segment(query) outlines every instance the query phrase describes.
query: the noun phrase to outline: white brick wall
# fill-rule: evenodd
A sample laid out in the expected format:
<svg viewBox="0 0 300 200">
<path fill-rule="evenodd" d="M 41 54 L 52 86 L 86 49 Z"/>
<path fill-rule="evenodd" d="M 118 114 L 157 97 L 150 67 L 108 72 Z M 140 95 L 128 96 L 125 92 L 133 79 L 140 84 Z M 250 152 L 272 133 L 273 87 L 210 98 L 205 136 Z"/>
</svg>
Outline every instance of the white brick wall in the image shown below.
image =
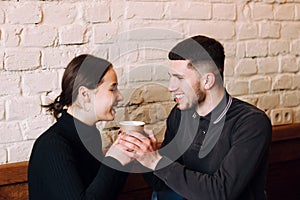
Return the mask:
<svg viewBox="0 0 300 200">
<path fill-rule="evenodd" d="M 281 38 L 286 39 L 299 39 L 300 31 L 300 26 L 299 21 L 289 22 L 283 21 L 281 27 Z"/>
<path fill-rule="evenodd" d="M 1 144 L 12 143 L 20 142 L 24 139 L 23 138 L 20 128 L 19 123 L 15 122 L 0 122 L 0 138 Z"/>
<path fill-rule="evenodd" d="M 194 21 L 190 22 L 189 27 L 190 28 L 189 35 L 196 35 L 200 33 L 207 36 L 214 37 L 221 40 L 228 40 L 233 39 L 233 38 L 235 34 L 235 26 L 234 22 L 228 21 L 224 21 L 221 23 L 217 21 L 197 21 L 193 22 Z"/>
<path fill-rule="evenodd" d="M 0 88 L 0 96 L 6 95 L 10 95 L 14 94 L 16 95 L 20 94 L 20 75 L 16 74 L 3 73 L 1 74 L 0 75 L 0 83 L 1 81 Z"/>
<path fill-rule="evenodd" d="M 80 44 L 84 43 L 84 35 L 86 31 L 86 29 L 84 26 L 77 24 L 73 24 L 71 25 L 65 26 L 60 29 L 59 36 L 59 42 L 61 45 L 76 44 Z"/>
<path fill-rule="evenodd" d="M 268 95 L 263 95 L 258 98 L 257 106 L 261 109 L 264 110 L 270 110 L 277 107 L 278 105 L 279 107 L 280 101 L 280 95 L 278 94 L 266 94 Z"/>
<path fill-rule="evenodd" d="M 157 19 L 162 19 L 163 15 L 164 15 L 163 2 L 134 2 L 128 1 L 127 3 L 126 1 L 126 6 L 125 15 L 126 19 L 130 19 L 134 18 L 141 19 L 154 19 L 159 20 Z"/>
<path fill-rule="evenodd" d="M 237 37 L 239 40 L 252 39 L 253 39 L 257 38 L 258 34 L 258 27 L 256 23 L 240 23 L 242 24 L 238 24 L 237 31 Z"/>
<path fill-rule="evenodd" d="M 167 54 L 172 46 L 186 37 L 201 34 L 214 37 L 224 44 L 226 57 L 225 66 L 225 84 L 230 94 L 241 98 L 269 113 L 274 109 L 280 108 L 291 109 L 293 113 L 293 122 L 300 122 L 300 1 L 284 0 L 246 1 L 222 0 L 200 1 L 161 0 L 99 1 L 78 0 L 66 1 L 25 1 L 0 1 L 0 164 L 28 160 L 34 140 L 54 122 L 53 118 L 40 108 L 40 104 L 55 98 L 59 94 L 62 75 L 67 64 L 75 56 L 82 53 L 92 53 L 112 61 L 117 72 L 121 88 L 125 98 L 119 107 L 116 121 L 107 123 L 107 127 L 115 127 L 118 119 L 132 118 L 148 120 L 152 127 L 160 133 L 164 130 L 164 120 L 174 103 L 168 93 L 159 88 L 153 87 L 153 83 L 166 87 L 168 83 L 167 67 L 168 63 Z M 116 134 L 105 130 L 105 146 L 109 145 Z M 145 88 L 149 93 L 136 93 L 136 88 Z M 142 95 L 146 95 L 151 101 L 143 101 Z M 141 104 L 138 108 L 136 104 Z"/>
<path fill-rule="evenodd" d="M 274 18 L 277 20 L 293 20 L 295 16 L 295 8 L 294 4 L 286 4 L 284 5 L 276 5 L 274 13 Z"/>
<path fill-rule="evenodd" d="M 255 59 L 247 58 L 245 59 L 243 59 L 239 60 L 239 61 L 236 66 L 235 73 L 238 75 L 252 75 L 257 73 L 257 68 L 256 61 Z"/>
<path fill-rule="evenodd" d="M 255 3 L 253 6 L 252 11 L 253 19 L 256 20 L 270 20 L 274 18 L 273 7 L 273 5 L 271 4 L 259 3 Z"/>
<path fill-rule="evenodd" d="M 21 32 L 23 29 L 15 25 L 3 25 L 2 30 L 2 34 L 1 39 L 2 37 L 2 43 L 3 43 L 5 47 L 15 47 L 19 45 L 20 41 L 20 36 Z"/>
<path fill-rule="evenodd" d="M 0 24 L 4 23 L 4 12 L 0 7 Z"/>
<path fill-rule="evenodd" d="M 73 4 L 75 3 L 66 3 L 62 2 L 58 4 L 59 3 L 49 1 L 48 3 L 48 1 L 42 4 L 43 12 L 43 23 L 49 25 L 58 26 L 72 24 L 74 23 L 78 14 L 78 8 L 80 4 L 80 2 Z"/>
<path fill-rule="evenodd" d="M 282 97 L 283 106 L 288 107 L 296 107 L 300 105 L 299 98 L 300 100 L 300 92 L 298 91 L 296 92 L 289 92 L 285 93 Z"/>
<path fill-rule="evenodd" d="M 1 144 L 0 146 L 0 164 L 6 164 L 7 162 L 7 150 L 5 148 L 1 148 Z"/>
<path fill-rule="evenodd" d="M 41 22 L 42 18 L 42 10 L 41 10 L 39 5 L 37 4 L 33 4 L 29 2 L 26 2 L 22 4 L 17 3 L 13 3 L 9 4 L 7 12 L 7 20 L 9 24 L 35 24 Z"/>
<path fill-rule="evenodd" d="M 24 28 L 21 35 L 22 40 L 21 41 L 21 46 L 30 47 L 42 47 L 53 46 L 55 41 L 57 37 L 57 31 L 55 27 L 45 25 L 45 26 L 32 27 Z"/>
<path fill-rule="evenodd" d="M 40 114 L 41 108 L 38 106 L 36 106 L 41 104 L 40 99 L 36 96 L 31 96 L 29 97 L 16 97 L 8 99 L 6 103 L 6 119 L 9 121 L 21 120 Z"/>
<path fill-rule="evenodd" d="M 271 41 L 269 42 L 269 46 L 268 51 L 269 49 L 269 55 L 272 56 L 278 56 L 279 54 L 283 55 L 289 53 L 290 46 L 288 45 L 290 45 L 288 40 L 274 40 L 276 41 Z"/>
<path fill-rule="evenodd" d="M 7 148 L 7 159 L 9 163 L 17 162 L 21 160 L 28 160 L 30 156 L 31 151 L 34 141 L 32 140 L 28 140 L 30 141 L 25 141 L 17 143 L 15 143 Z"/>
<path fill-rule="evenodd" d="M 292 42 L 291 53 L 294 55 L 298 55 L 299 57 L 300 53 L 300 40 L 295 40 Z"/>
<path fill-rule="evenodd" d="M 298 20 L 300 19 L 300 5 L 298 4 L 296 4 L 295 7 L 295 19 Z"/>
<path fill-rule="evenodd" d="M 263 74 L 275 73 L 279 72 L 279 62 L 277 57 L 270 57 L 266 58 L 261 58 L 257 59 L 258 61 L 258 73 Z"/>
<path fill-rule="evenodd" d="M 292 75 L 286 74 L 279 74 L 281 75 L 277 75 L 274 77 L 273 84 L 273 90 L 281 90 L 288 89 L 292 87 Z"/>
<path fill-rule="evenodd" d="M 280 23 L 277 23 L 263 22 L 261 23 L 260 24 L 260 37 L 263 38 L 267 39 L 269 38 L 273 38 L 275 39 L 280 37 Z"/>
<path fill-rule="evenodd" d="M 22 87 L 21 85 L 23 95 L 29 95 L 29 96 L 44 92 L 49 92 L 58 89 L 58 76 L 57 72 L 53 71 L 44 70 L 36 73 L 24 74 L 22 77 Z"/>
<path fill-rule="evenodd" d="M 5 110 L 5 106 L 4 102 L 5 104 L 4 100 L 1 99 L 0 102 L 0 121 L 3 120 L 4 120 L 5 116 L 4 117 L 5 112 L 4 112 Z"/>
<path fill-rule="evenodd" d="M 249 57 L 266 57 L 268 53 L 268 46 L 266 41 L 262 40 L 256 41 L 258 40 L 251 40 L 253 41 L 246 42 L 246 56 Z"/>
<path fill-rule="evenodd" d="M 292 89 L 299 89 L 300 87 L 300 73 L 299 73 L 293 76 L 293 85 Z"/>
<path fill-rule="evenodd" d="M 9 71 L 14 71 L 29 70 L 33 70 L 39 67 L 40 65 L 40 51 L 41 50 L 28 48 L 24 49 L 18 48 L 20 49 L 10 49 L 6 50 L 4 58 L 4 68 Z"/>
<path fill-rule="evenodd" d="M 85 12 L 86 21 L 89 22 L 93 23 L 108 22 L 110 18 L 110 11 L 109 4 L 106 2 L 92 3 L 92 2 L 88 4 L 83 5 L 86 7 Z"/>
<path fill-rule="evenodd" d="M 222 3 L 218 3 L 213 5 L 213 19 L 220 20 L 235 20 L 236 18 L 236 5 L 231 3 L 230 4 Z"/>
<path fill-rule="evenodd" d="M 281 64 L 280 69 L 281 67 L 281 72 L 297 72 L 299 71 L 299 67 L 297 63 L 297 61 L 295 57 L 287 56 L 282 58 L 281 59 Z"/>
<path fill-rule="evenodd" d="M 166 17 L 169 19 L 202 19 L 204 20 L 211 19 L 212 15 L 212 5 L 210 4 L 205 3 L 191 2 L 179 1 L 177 2 L 171 2 L 166 5 Z"/>
</svg>

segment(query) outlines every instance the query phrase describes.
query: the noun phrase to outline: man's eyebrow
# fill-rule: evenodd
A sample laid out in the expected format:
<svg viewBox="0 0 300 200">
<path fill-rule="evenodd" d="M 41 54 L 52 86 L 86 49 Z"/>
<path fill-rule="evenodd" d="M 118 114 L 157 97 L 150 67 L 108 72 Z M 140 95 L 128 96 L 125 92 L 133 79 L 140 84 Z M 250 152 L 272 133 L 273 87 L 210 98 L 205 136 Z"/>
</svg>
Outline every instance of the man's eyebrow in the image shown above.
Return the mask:
<svg viewBox="0 0 300 200">
<path fill-rule="evenodd" d="M 169 77 L 170 76 L 173 76 L 179 78 L 184 78 L 184 75 L 173 73 L 168 72 Z"/>
</svg>

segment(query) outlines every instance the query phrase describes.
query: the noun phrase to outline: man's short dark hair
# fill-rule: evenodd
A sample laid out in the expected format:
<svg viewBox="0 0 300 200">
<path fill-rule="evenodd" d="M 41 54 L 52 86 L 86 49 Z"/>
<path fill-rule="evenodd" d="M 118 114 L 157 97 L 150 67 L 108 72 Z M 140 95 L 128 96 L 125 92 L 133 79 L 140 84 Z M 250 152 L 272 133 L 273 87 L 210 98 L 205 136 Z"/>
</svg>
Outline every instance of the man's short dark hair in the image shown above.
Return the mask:
<svg viewBox="0 0 300 200">
<path fill-rule="evenodd" d="M 170 60 L 189 60 L 190 62 L 193 66 L 204 61 L 214 62 L 218 69 L 223 80 L 224 62 L 225 57 L 224 50 L 224 49 L 221 43 L 214 39 L 202 35 L 198 35 L 184 40 L 171 49 L 168 56 Z"/>
</svg>

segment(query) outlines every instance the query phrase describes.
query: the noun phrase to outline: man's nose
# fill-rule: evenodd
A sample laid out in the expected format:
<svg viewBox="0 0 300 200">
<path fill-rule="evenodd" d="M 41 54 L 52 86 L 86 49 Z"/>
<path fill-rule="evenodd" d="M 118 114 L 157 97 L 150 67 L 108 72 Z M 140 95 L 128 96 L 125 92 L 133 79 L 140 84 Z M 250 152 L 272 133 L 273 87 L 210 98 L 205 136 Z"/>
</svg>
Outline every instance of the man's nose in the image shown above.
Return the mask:
<svg viewBox="0 0 300 200">
<path fill-rule="evenodd" d="M 177 82 L 179 81 L 175 81 L 177 80 L 173 77 L 172 76 L 169 80 L 168 89 L 171 93 L 172 92 L 176 91 L 178 87 L 178 83 Z"/>
</svg>

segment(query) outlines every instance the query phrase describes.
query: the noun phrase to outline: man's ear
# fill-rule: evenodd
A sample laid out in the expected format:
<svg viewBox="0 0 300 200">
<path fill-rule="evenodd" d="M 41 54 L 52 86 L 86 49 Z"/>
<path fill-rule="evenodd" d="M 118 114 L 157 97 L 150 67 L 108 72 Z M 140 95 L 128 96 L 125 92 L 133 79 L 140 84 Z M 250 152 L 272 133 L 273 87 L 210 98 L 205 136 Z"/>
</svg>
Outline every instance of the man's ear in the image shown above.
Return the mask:
<svg viewBox="0 0 300 200">
<path fill-rule="evenodd" d="M 206 73 L 203 77 L 203 85 L 206 90 L 211 89 L 215 83 L 216 79 L 215 74 L 210 72 L 208 73 Z"/>
<path fill-rule="evenodd" d="M 81 101 L 85 103 L 89 103 L 91 101 L 90 94 L 90 90 L 87 88 L 83 86 L 80 86 L 78 90 L 78 97 Z"/>
</svg>

